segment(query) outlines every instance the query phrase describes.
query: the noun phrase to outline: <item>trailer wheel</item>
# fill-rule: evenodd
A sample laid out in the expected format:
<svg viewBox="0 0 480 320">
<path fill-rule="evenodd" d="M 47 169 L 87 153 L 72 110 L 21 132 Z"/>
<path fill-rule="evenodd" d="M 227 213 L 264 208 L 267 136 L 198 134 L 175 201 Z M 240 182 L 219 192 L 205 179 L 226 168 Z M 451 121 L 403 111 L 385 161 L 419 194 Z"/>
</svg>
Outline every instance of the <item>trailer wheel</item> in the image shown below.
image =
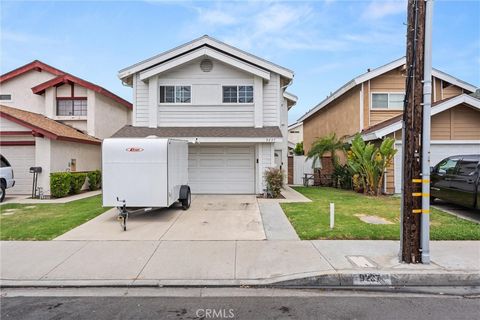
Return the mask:
<svg viewBox="0 0 480 320">
<path fill-rule="evenodd" d="M 183 210 L 187 210 L 190 207 L 191 203 L 191 192 L 189 187 L 187 186 L 182 186 L 180 193 L 181 197 L 180 200 Z"/>
</svg>

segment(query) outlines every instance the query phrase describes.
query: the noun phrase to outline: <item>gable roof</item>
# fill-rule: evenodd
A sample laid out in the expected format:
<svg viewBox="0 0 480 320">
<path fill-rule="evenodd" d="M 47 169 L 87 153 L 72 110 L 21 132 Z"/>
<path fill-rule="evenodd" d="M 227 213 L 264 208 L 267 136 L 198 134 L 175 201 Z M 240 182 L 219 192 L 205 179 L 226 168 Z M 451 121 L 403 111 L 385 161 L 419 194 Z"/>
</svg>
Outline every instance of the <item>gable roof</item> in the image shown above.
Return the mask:
<svg viewBox="0 0 480 320">
<path fill-rule="evenodd" d="M 101 141 L 95 138 L 81 132 L 71 127 L 46 117 L 43 115 L 26 111 L 11 107 L 0 105 L 0 117 L 5 118 L 11 121 L 31 129 L 33 133 L 42 135 L 50 139 L 76 142 L 90 144 L 101 144 Z"/>
<path fill-rule="evenodd" d="M 32 93 L 40 95 L 44 93 L 46 89 L 51 87 L 58 86 L 63 84 L 74 83 L 108 97 L 122 105 L 130 109 L 134 108 L 131 103 L 116 95 L 109 91 L 104 88 L 82 79 L 69 74 L 60 75 L 52 79 L 38 85 L 32 88 Z"/>
<path fill-rule="evenodd" d="M 365 141 L 380 139 L 387 135 L 399 130 L 402 129 L 402 123 L 403 115 L 401 114 L 392 118 L 372 126 L 362 131 L 361 134 Z M 464 103 L 469 105 L 476 109 L 480 110 L 480 100 L 470 95 L 466 94 L 462 94 L 457 96 L 439 101 L 436 102 L 432 105 L 431 116 L 433 116 L 458 105 Z"/>
<path fill-rule="evenodd" d="M 303 125 L 303 122 L 297 121 L 299 122 L 296 122 L 288 126 L 288 130 L 287 128 L 288 131 L 298 127 L 301 125 Z"/>
<path fill-rule="evenodd" d="M 285 91 L 283 92 L 283 96 L 286 100 L 287 98 L 288 110 L 290 110 L 298 101 L 298 96 L 295 95 L 289 92 Z"/>
<path fill-rule="evenodd" d="M 33 70 L 38 71 L 45 71 L 57 76 L 54 78 L 32 88 L 32 92 L 36 94 L 43 94 L 46 89 L 53 86 L 58 86 L 67 83 L 75 83 L 112 99 L 122 105 L 130 109 L 134 108 L 131 103 L 102 87 L 65 72 L 49 65 L 38 60 L 34 60 L 34 61 L 11 71 L 0 76 L 0 84 Z"/>
<path fill-rule="evenodd" d="M 285 78 L 292 79 L 294 75 L 292 71 L 261 58 L 253 55 L 215 39 L 206 35 L 182 45 L 132 65 L 119 71 L 118 77 L 124 81 L 132 75 L 134 74 L 167 62 L 174 59 L 203 47 L 210 48 L 217 52 L 234 58 L 241 61 L 265 70 L 272 71 L 279 74 Z"/>
<path fill-rule="evenodd" d="M 327 105 L 338 98 L 351 89 L 364 82 L 372 79 L 406 64 L 406 57 L 403 57 L 375 69 L 369 71 L 351 80 L 337 90 L 310 110 L 305 113 L 298 121 L 302 121 L 308 118 Z M 474 92 L 477 88 L 475 86 L 452 76 L 439 70 L 432 68 L 432 76 L 445 81 L 462 88 L 470 92 Z"/>
</svg>

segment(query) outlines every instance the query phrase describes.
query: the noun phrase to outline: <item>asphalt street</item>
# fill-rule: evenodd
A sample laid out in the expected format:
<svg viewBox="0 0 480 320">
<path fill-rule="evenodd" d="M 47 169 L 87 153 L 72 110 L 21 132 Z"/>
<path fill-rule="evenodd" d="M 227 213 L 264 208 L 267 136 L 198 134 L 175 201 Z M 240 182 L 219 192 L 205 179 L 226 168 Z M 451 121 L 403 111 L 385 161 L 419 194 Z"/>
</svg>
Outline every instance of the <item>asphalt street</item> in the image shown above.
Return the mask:
<svg viewBox="0 0 480 320">
<path fill-rule="evenodd" d="M 2 291 L 1 312 L 1 319 L 177 319 L 323 319 L 366 319 L 370 320 L 433 319 L 477 319 L 480 306 L 480 296 L 476 294 L 465 295 L 455 290 L 449 292 L 448 287 L 423 293 L 413 292 L 374 292 L 318 290 L 259 291 L 254 289 L 235 294 L 235 289 L 214 294 L 192 294 L 188 289 L 178 294 L 159 295 L 155 294 L 118 294 L 106 296 L 93 292 L 97 289 L 90 289 L 91 297 L 87 291 L 80 294 L 39 294 L 31 294 L 27 291 L 17 292 Z"/>
</svg>

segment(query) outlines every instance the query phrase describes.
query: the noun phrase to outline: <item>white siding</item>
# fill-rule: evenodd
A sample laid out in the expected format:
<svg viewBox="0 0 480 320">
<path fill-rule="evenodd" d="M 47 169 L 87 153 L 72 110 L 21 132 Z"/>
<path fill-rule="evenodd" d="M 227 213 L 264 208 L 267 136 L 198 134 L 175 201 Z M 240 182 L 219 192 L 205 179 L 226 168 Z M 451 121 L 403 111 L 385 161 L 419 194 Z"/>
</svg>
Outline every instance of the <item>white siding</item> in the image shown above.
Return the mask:
<svg viewBox="0 0 480 320">
<path fill-rule="evenodd" d="M 271 78 L 269 82 L 264 85 L 263 108 L 263 118 L 264 126 L 278 126 L 279 124 L 280 100 L 280 78 L 278 74 L 271 73 Z"/>
<path fill-rule="evenodd" d="M 250 127 L 254 126 L 254 104 L 223 104 L 222 99 L 222 85 L 254 85 L 254 76 L 212 58 L 213 66 L 211 72 L 203 72 L 200 67 L 201 58 L 193 61 L 167 72 L 161 74 L 158 80 L 159 85 L 186 85 L 191 86 L 191 98 L 192 102 L 189 104 L 159 104 L 158 109 L 158 126 L 223 126 Z"/>
<path fill-rule="evenodd" d="M 166 127 L 175 126 L 216 126 L 245 127 L 252 127 L 254 120 L 253 106 L 201 106 L 197 105 L 184 106 L 178 105 L 180 106 L 169 106 L 159 107 L 158 120 L 158 125 Z"/>
<path fill-rule="evenodd" d="M 135 82 L 134 88 L 136 92 L 134 92 L 134 114 L 135 120 L 134 122 L 136 126 L 144 126 L 148 127 L 149 121 L 148 122 L 149 110 L 148 83 L 141 81 L 138 74 L 135 74 L 133 81 Z"/>
</svg>

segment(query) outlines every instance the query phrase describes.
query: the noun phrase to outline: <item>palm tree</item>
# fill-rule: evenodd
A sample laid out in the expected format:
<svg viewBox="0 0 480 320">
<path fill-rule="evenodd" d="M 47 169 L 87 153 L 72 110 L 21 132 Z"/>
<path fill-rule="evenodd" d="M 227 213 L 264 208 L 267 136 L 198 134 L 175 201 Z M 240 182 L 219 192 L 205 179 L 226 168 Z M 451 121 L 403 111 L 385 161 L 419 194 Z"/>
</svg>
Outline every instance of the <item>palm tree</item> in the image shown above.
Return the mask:
<svg viewBox="0 0 480 320">
<path fill-rule="evenodd" d="M 331 155 L 331 160 L 334 169 L 337 166 L 339 161 L 336 152 L 340 151 L 344 152 L 346 148 L 346 144 L 342 138 L 337 138 L 335 133 L 332 134 L 316 139 L 312 145 L 312 146 L 307 155 L 307 159 L 313 159 L 312 166 L 313 168 L 316 162 L 320 160 L 325 154 L 330 153 Z"/>
</svg>

